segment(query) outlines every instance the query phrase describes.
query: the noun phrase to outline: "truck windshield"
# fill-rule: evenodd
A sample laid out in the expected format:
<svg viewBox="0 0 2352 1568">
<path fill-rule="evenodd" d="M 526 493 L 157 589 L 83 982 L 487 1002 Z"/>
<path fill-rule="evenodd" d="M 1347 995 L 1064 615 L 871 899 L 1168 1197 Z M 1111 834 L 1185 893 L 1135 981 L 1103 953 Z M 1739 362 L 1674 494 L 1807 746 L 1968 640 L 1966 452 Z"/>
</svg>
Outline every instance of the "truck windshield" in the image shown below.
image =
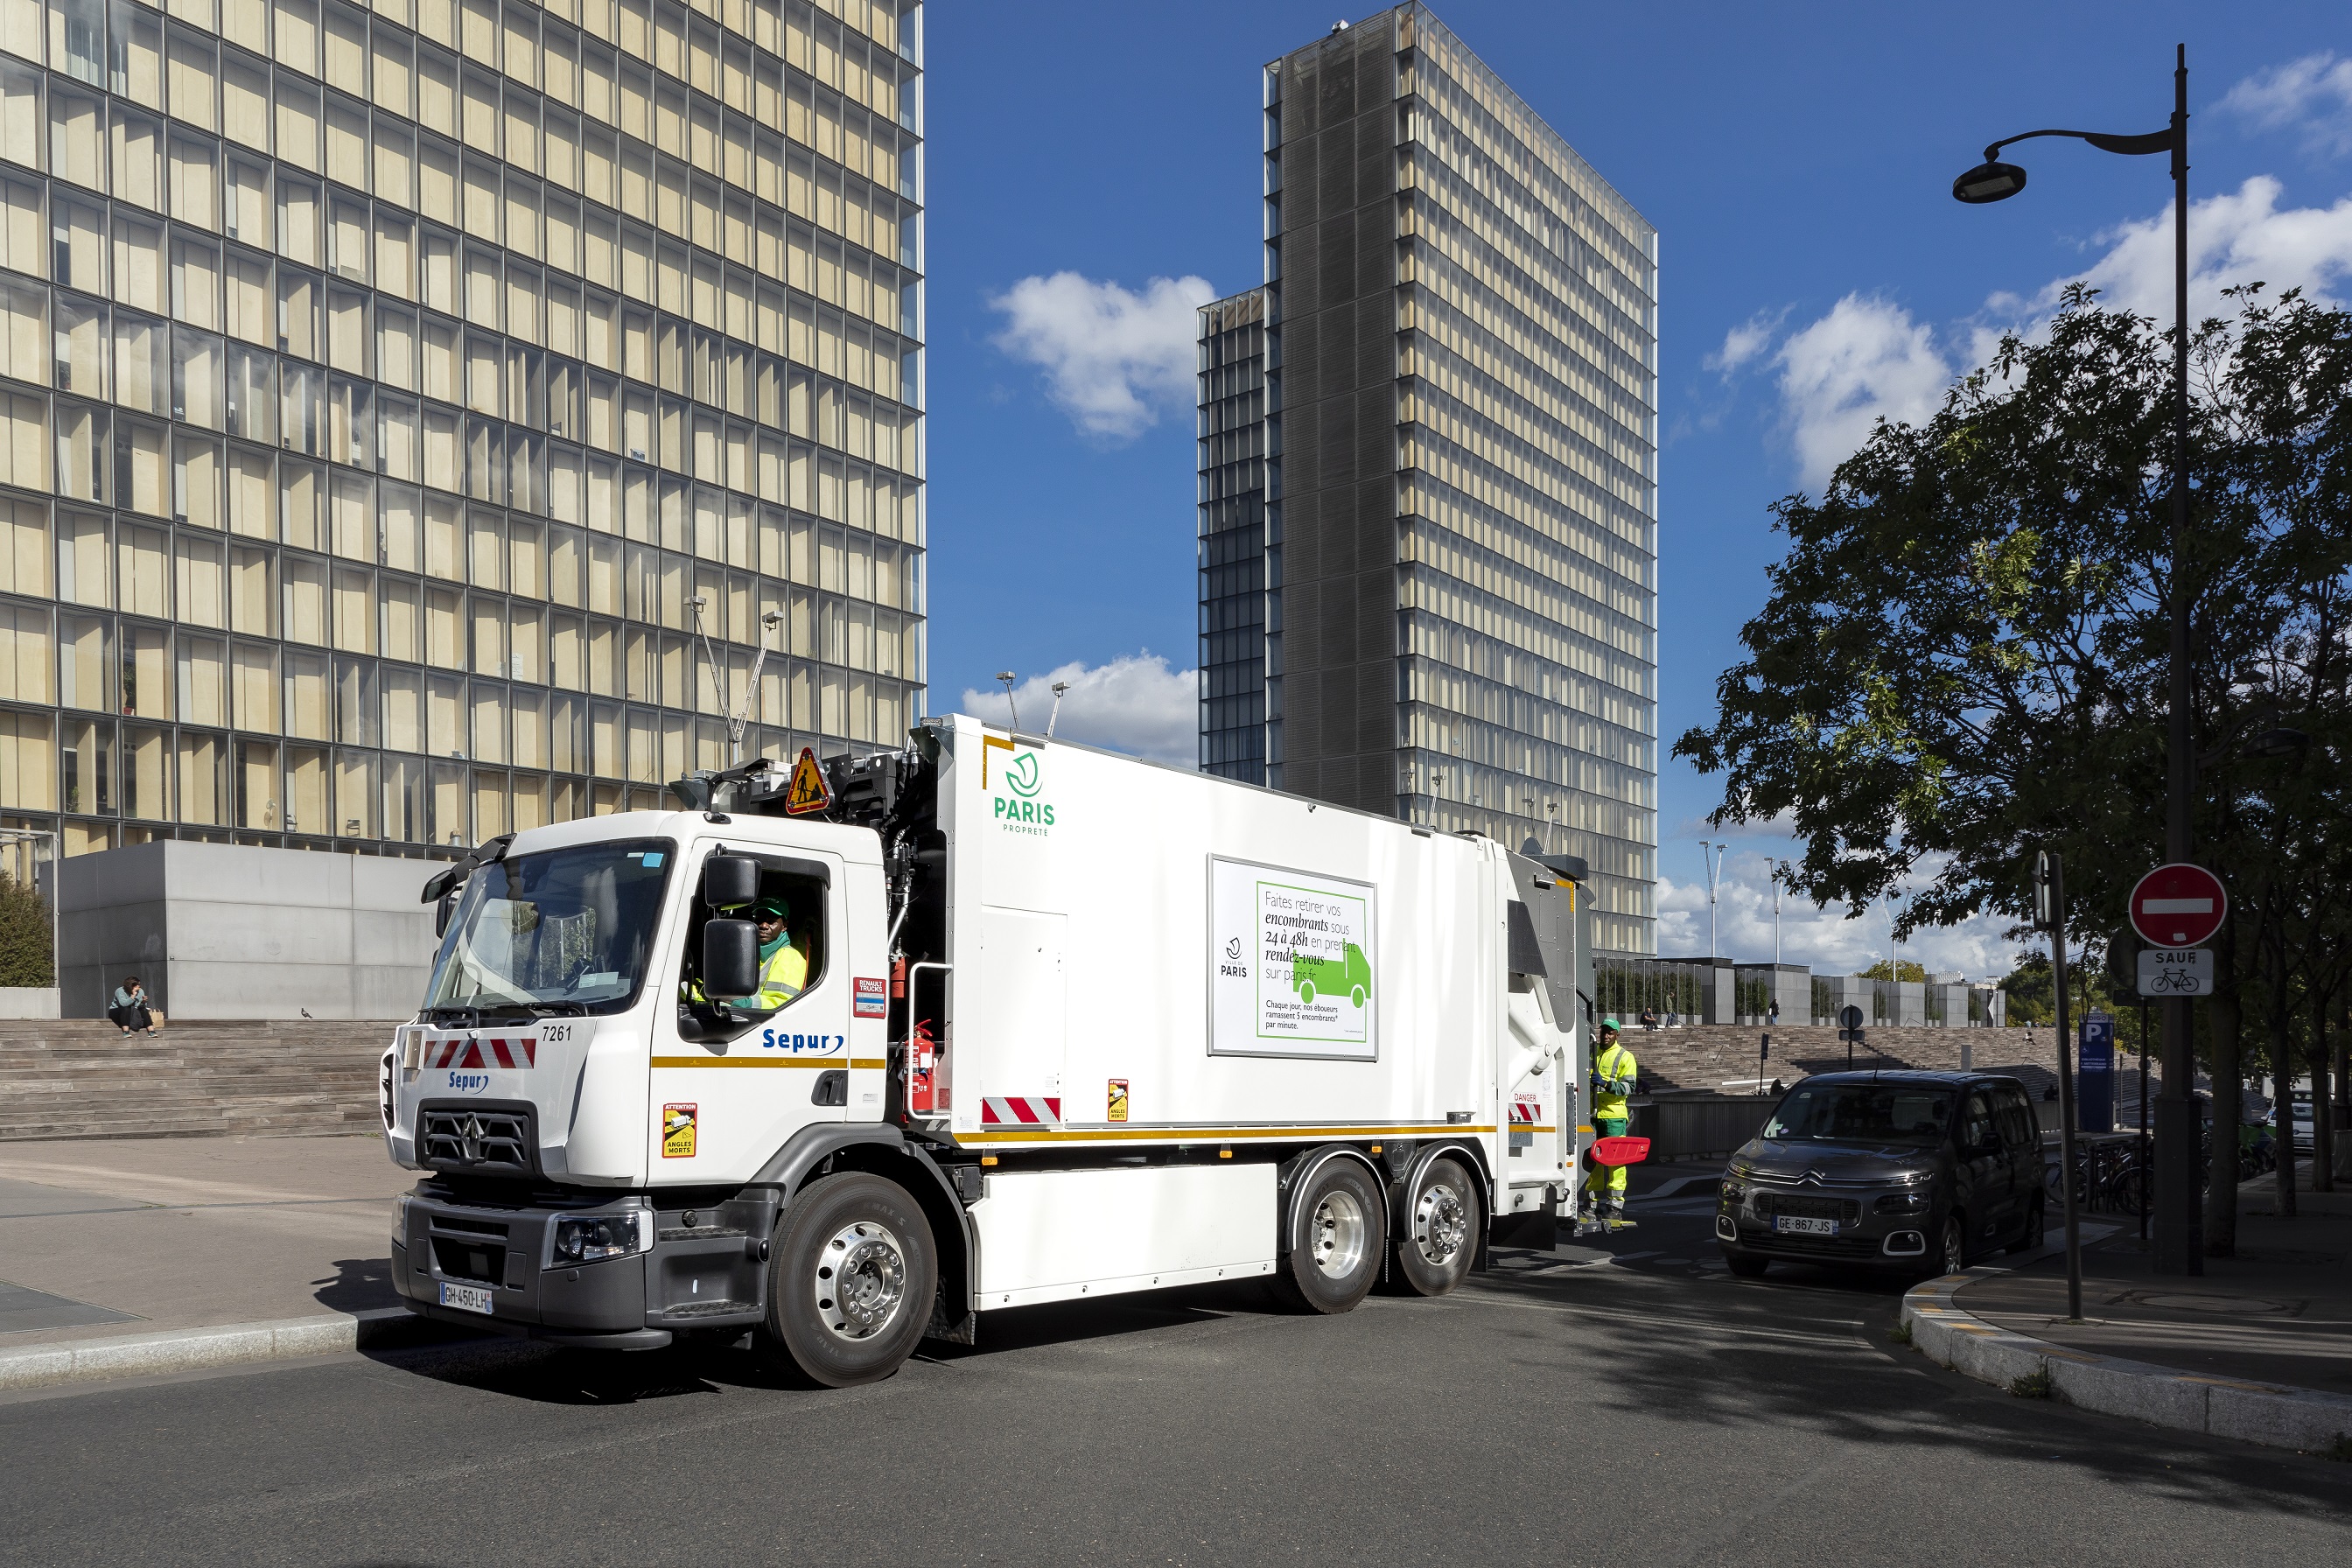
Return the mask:
<svg viewBox="0 0 2352 1568">
<path fill-rule="evenodd" d="M 436 958 L 425 1005 L 427 1011 L 608 1013 L 633 1003 L 643 978 L 676 848 L 668 839 L 646 838 L 606 842 L 514 856 L 478 869 L 467 882 Z"/>
<path fill-rule="evenodd" d="M 1778 1140 L 1832 1140 L 1931 1145 L 1941 1142 L 1951 1120 L 1954 1097 L 1952 1090 L 1891 1084 L 1845 1084 L 1798 1087 L 1784 1099 L 1764 1131 L 1764 1138 Z"/>
</svg>

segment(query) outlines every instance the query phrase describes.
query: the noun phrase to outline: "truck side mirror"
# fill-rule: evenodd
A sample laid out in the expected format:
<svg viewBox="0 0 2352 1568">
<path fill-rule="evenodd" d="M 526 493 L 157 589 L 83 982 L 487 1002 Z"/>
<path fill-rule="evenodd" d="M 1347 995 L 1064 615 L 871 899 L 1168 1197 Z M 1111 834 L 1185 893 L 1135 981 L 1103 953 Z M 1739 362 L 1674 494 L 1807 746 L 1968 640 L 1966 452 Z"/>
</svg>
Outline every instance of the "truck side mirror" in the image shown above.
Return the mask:
<svg viewBox="0 0 2352 1568">
<path fill-rule="evenodd" d="M 713 1000 L 735 1000 L 756 994 L 760 991 L 759 942 L 756 924 L 750 921 L 713 919 L 706 922 L 702 932 L 701 983 L 704 994 Z"/>
<path fill-rule="evenodd" d="M 445 936 L 452 917 L 457 895 L 457 889 L 453 888 L 440 896 L 436 903 L 435 921 L 436 940 Z"/>
<path fill-rule="evenodd" d="M 735 855 L 714 855 L 706 859 L 703 875 L 703 896 L 706 905 L 714 910 L 742 907 L 751 903 L 758 898 L 761 866 L 753 857 Z"/>
</svg>

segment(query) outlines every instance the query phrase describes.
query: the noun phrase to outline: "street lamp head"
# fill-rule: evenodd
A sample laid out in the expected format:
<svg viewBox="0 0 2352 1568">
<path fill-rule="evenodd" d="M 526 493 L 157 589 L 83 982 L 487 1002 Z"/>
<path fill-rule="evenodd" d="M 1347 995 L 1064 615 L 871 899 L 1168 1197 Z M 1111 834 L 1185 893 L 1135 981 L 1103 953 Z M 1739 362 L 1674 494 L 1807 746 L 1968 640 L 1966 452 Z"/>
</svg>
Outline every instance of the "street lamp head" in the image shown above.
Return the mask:
<svg viewBox="0 0 2352 1568">
<path fill-rule="evenodd" d="M 761 622 L 764 626 L 772 629 L 781 625 L 784 619 L 782 612 L 772 609 L 762 614 Z"/>
<path fill-rule="evenodd" d="M 2021 167 L 1990 160 L 1964 173 L 1954 181 L 1952 191 L 1955 199 L 1968 205 L 1984 205 L 2003 200 L 2021 191 L 2027 184 L 2027 174 Z"/>
<path fill-rule="evenodd" d="M 2310 746 L 2310 737 L 2305 731 L 2281 726 L 2252 736 L 2242 749 L 2242 754 L 2251 759 L 2273 760 L 2299 755 Z"/>
</svg>

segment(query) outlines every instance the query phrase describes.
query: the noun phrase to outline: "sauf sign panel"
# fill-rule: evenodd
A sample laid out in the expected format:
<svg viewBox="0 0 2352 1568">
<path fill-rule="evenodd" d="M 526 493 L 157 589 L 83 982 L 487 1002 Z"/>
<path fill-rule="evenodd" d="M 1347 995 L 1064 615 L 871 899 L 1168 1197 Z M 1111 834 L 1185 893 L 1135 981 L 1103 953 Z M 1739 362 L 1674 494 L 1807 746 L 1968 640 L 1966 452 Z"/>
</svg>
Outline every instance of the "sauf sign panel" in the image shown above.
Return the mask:
<svg viewBox="0 0 2352 1568">
<path fill-rule="evenodd" d="M 1211 859 L 1210 969 L 1212 1054 L 1377 1059 L 1377 978 L 1373 970 L 1376 891 L 1370 884 L 1220 858 Z"/>
</svg>

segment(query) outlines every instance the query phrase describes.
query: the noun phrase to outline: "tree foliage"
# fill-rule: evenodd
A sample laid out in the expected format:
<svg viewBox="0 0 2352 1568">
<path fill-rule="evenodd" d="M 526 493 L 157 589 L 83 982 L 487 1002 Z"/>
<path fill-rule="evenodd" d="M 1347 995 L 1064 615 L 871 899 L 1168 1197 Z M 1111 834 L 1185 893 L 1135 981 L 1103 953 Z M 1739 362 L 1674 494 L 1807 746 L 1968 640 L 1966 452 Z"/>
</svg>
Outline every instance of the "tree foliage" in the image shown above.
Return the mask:
<svg viewBox="0 0 2352 1568">
<path fill-rule="evenodd" d="M 47 905 L 34 888 L 0 872 L 0 987 L 47 987 L 55 984 L 51 952 L 52 923 Z"/>
<path fill-rule="evenodd" d="M 1989 912 L 2022 918 L 2036 850 L 2063 855 L 2073 935 L 2087 974 L 2105 934 L 2123 926 L 2130 887 L 2163 857 L 2171 595 L 2189 595 L 2196 853 L 2231 889 L 2231 918 L 2217 938 L 2222 990 L 2201 1012 L 2221 1120 L 2235 1117 L 2244 1047 L 2291 1068 L 2306 1015 L 2347 984 L 2344 884 L 2352 862 L 2352 315 L 2290 294 L 2273 304 L 2253 289 L 2238 291 L 2234 321 L 2207 321 L 2191 338 L 2189 542 L 2175 561 L 2170 525 L 2173 372 L 2170 333 L 2074 291 L 2038 341 L 2011 336 L 1920 426 L 1881 423 L 1817 498 L 1792 494 L 1771 509 L 1788 544 L 1762 609 L 1741 631 L 1745 658 L 1719 679 L 1717 717 L 1683 734 L 1674 751 L 1725 781 L 1718 823 L 1787 818 L 1805 848 L 1791 886 L 1856 913 L 1897 885 L 1914 886 L 1899 921 L 1904 932 Z"/>
</svg>

